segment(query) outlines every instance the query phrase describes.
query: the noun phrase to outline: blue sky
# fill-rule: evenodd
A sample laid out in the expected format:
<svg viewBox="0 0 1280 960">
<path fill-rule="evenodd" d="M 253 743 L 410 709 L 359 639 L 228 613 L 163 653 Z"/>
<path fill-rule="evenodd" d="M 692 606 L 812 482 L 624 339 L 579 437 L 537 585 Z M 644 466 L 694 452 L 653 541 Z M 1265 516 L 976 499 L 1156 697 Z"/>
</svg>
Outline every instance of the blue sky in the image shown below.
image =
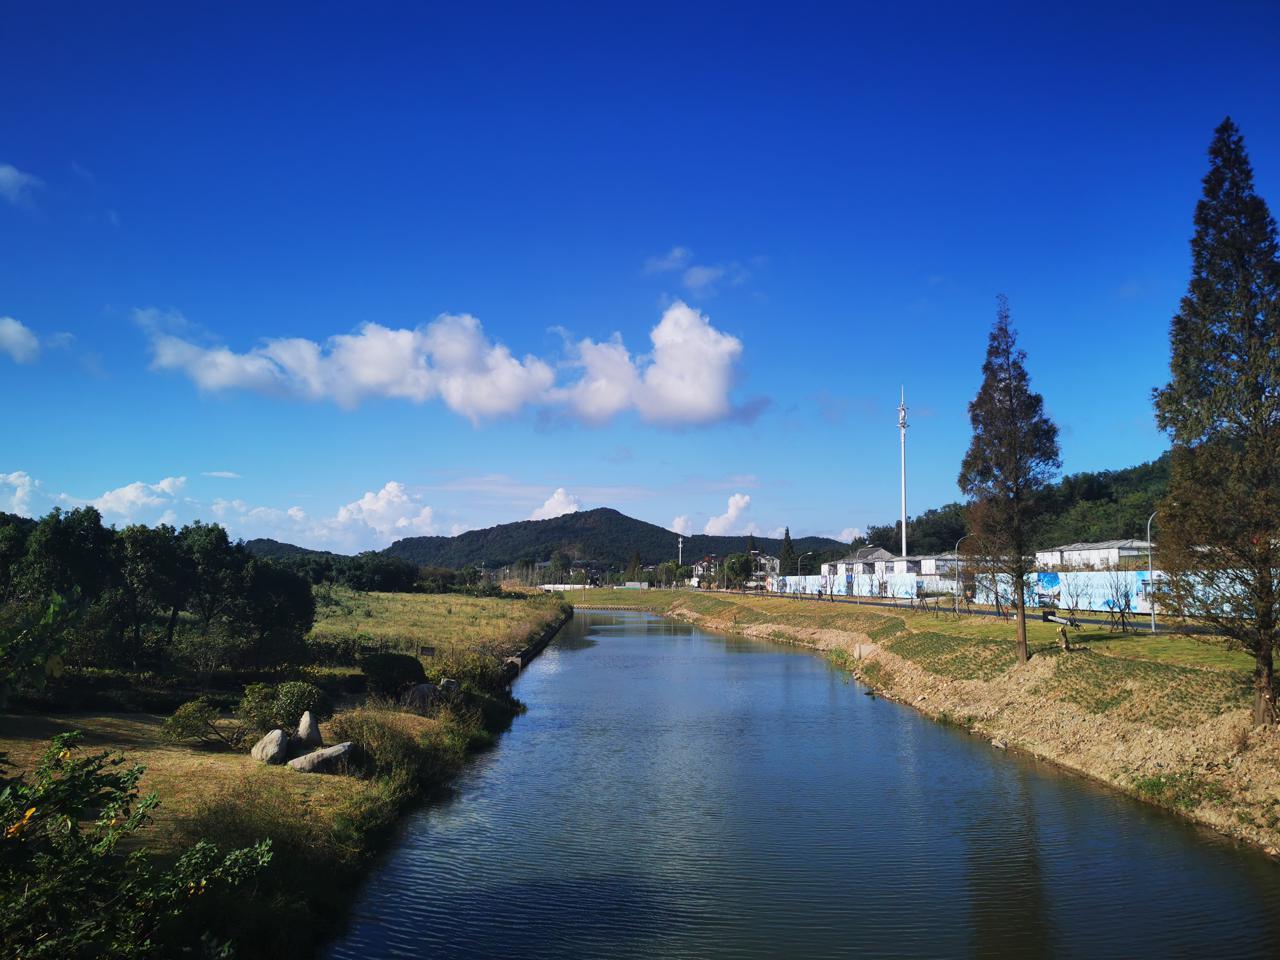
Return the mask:
<svg viewBox="0 0 1280 960">
<path fill-rule="evenodd" d="M 547 6 L 309 5 L 10 5 L 0 43 L 0 383 L 0 508 L 40 515 L 54 505 L 96 501 L 109 522 L 220 519 L 235 532 L 345 550 L 600 505 L 686 531 L 840 534 L 897 516 L 897 395 L 907 386 L 911 513 L 952 499 L 996 294 L 1007 293 L 1035 383 L 1060 427 L 1066 471 L 1128 466 L 1162 452 L 1148 397 L 1166 375 L 1168 320 L 1186 286 L 1192 214 L 1212 130 L 1228 112 L 1241 125 L 1263 196 L 1280 206 L 1280 99 L 1276 98 L 1280 8 L 1265 2 L 1134 7 L 998 5 Z"/>
</svg>

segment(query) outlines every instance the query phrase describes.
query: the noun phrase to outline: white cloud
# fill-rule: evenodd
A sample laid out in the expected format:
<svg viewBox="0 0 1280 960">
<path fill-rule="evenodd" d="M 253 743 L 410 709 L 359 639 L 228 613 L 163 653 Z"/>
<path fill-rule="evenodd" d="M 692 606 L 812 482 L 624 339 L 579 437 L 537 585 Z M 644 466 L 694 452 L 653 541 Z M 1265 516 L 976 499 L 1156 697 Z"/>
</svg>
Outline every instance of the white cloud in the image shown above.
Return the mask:
<svg viewBox="0 0 1280 960">
<path fill-rule="evenodd" d="M 365 493 L 360 499 L 340 508 L 335 518 L 335 523 L 340 526 L 362 523 L 384 537 L 401 537 L 430 534 L 434 531 L 432 507 L 419 504 L 416 498 L 411 497 L 401 483 L 389 480 L 380 491 Z"/>
<path fill-rule="evenodd" d="M 305 338 L 270 339 L 242 354 L 223 347 L 206 347 L 162 329 L 174 320 L 153 310 L 136 311 L 138 322 L 152 334 L 153 369 L 181 370 L 203 391 L 244 389 L 297 396 L 310 400 L 330 399 L 349 409 L 369 397 L 392 397 L 420 403 L 438 397 L 451 409 L 474 421 L 509 414 L 543 399 L 555 380 L 551 366 L 536 357 L 515 358 L 506 346 L 489 341 L 476 317 L 468 315 L 443 315 L 427 325 L 413 329 L 394 329 L 368 322 L 355 333 L 332 336 L 322 344 Z"/>
<path fill-rule="evenodd" d="M 0 320 L 0 352 L 8 353 L 15 362 L 22 363 L 32 362 L 38 357 L 40 349 L 39 340 L 31 330 L 19 321 L 11 317 L 3 316 Z"/>
<path fill-rule="evenodd" d="M 285 509 L 263 506 L 253 506 L 240 499 L 216 499 L 211 506 L 212 513 L 236 535 L 244 537 L 270 537 L 309 546 L 344 551 L 355 551 L 385 547 L 394 539 L 436 533 L 433 508 L 424 504 L 401 483 L 391 480 L 378 491 L 366 491 L 359 499 L 339 507 L 332 516 L 315 518 L 296 505 Z"/>
<path fill-rule="evenodd" d="M 650 332 L 653 354 L 639 362 L 632 359 L 618 338 L 604 344 L 585 339 L 578 344 L 578 364 L 584 371 L 582 378 L 563 392 L 574 410 L 584 419 L 594 422 L 606 420 L 625 409 L 634 408 L 645 421 L 672 424 L 697 424 L 719 420 L 733 413 L 729 393 L 733 383 L 735 365 L 743 350 L 741 341 L 712 327 L 706 316 L 679 300 L 668 307 L 658 325 Z"/>
<path fill-rule="evenodd" d="M 7 499 L 6 511 L 23 516 L 31 516 L 31 501 L 35 488 L 40 484 L 24 471 L 15 471 L 10 473 L 0 473 L 0 485 L 11 487 L 13 491 Z"/>
<path fill-rule="evenodd" d="M 203 472 L 201 476 L 220 479 L 242 479 L 241 475 L 231 471 L 221 470 Z"/>
<path fill-rule="evenodd" d="M 146 509 L 169 505 L 186 484 L 186 477 L 167 477 L 155 483 L 137 481 L 115 489 L 107 491 L 97 498 L 87 501 L 79 501 L 64 494 L 59 497 L 65 501 L 75 503 L 86 503 L 95 507 L 102 513 L 129 519 Z"/>
<path fill-rule="evenodd" d="M 0 196 L 15 206 L 25 206 L 31 202 L 34 191 L 43 185 L 39 178 L 21 171 L 9 164 L 0 164 Z"/>
<path fill-rule="evenodd" d="M 693 297 L 706 297 L 714 295 L 721 281 L 736 286 L 746 282 L 750 277 L 750 272 L 738 260 L 717 264 L 694 264 L 692 250 L 677 245 L 664 255 L 649 258 L 645 264 L 645 272 L 649 274 L 668 273 L 680 273 L 681 284 Z"/>
<path fill-rule="evenodd" d="M 575 354 L 570 366 L 581 373 L 569 386 L 557 387 L 552 366 L 533 356 L 517 359 L 505 345 L 488 340 L 478 320 L 470 315 L 444 315 L 417 329 L 392 329 L 369 322 L 356 333 L 332 336 L 322 344 L 308 339 L 270 339 L 244 353 L 195 343 L 183 317 L 152 310 L 135 311 L 138 322 L 150 333 L 154 369 L 182 371 L 203 391 L 245 389 L 317 400 L 326 398 L 351 408 L 367 397 L 394 397 L 421 403 L 436 397 L 473 422 L 514 413 L 527 406 L 564 404 L 586 422 L 600 423 L 631 409 L 650 422 L 674 425 L 709 423 L 735 414 L 729 395 L 743 347 L 739 339 L 714 328 L 704 314 L 679 301 L 670 305 L 650 334 L 652 353 L 633 358 L 617 334 L 604 343 L 585 338 L 572 346 Z"/>
<path fill-rule="evenodd" d="M 651 257 L 646 261 L 645 272 L 650 274 L 676 271 L 685 267 L 691 259 L 693 253 L 689 249 L 681 246 L 676 246 L 661 256 Z"/>
<path fill-rule="evenodd" d="M 561 487 L 556 489 L 548 499 L 530 515 L 529 520 L 543 520 L 577 512 L 581 509 L 580 501 Z"/>
<path fill-rule="evenodd" d="M 670 524 L 670 529 L 679 534 L 686 537 L 692 535 L 692 523 L 687 515 L 681 515 L 674 517 Z"/>
<path fill-rule="evenodd" d="M 728 498 L 726 512 L 709 520 L 705 526 L 704 533 L 717 536 L 730 535 L 739 519 L 749 506 L 751 501 L 751 496 L 740 493 L 734 493 Z"/>
<path fill-rule="evenodd" d="M 838 534 L 834 535 L 834 539 L 847 543 L 862 537 L 863 533 L 859 528 L 853 527 L 845 527 Z"/>
</svg>

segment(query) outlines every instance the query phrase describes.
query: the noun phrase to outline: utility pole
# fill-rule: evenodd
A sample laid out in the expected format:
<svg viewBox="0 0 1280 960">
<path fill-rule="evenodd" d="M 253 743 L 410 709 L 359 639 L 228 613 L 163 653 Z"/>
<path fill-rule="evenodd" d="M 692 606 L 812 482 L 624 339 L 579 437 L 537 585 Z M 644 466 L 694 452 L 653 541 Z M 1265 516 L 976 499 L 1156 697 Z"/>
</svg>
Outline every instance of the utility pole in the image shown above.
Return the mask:
<svg viewBox="0 0 1280 960">
<path fill-rule="evenodd" d="M 907 557 L 907 539 L 906 524 L 907 520 L 906 503 L 905 470 L 905 438 L 907 426 L 907 408 L 905 404 L 905 389 L 902 385 L 900 402 L 898 409 L 898 423 L 900 431 L 901 465 L 900 481 L 901 485 L 901 549 L 903 558 Z"/>
<path fill-rule="evenodd" d="M 679 535 L 678 540 L 678 566 L 682 566 L 682 557 L 683 537 Z"/>
</svg>

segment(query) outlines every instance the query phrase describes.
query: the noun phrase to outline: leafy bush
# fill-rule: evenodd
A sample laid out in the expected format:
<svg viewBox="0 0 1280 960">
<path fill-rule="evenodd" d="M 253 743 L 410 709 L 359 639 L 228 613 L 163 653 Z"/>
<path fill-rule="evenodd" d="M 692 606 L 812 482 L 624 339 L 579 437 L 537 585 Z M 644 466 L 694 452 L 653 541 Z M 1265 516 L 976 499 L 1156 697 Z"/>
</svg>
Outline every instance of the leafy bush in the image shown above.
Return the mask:
<svg viewBox="0 0 1280 960">
<path fill-rule="evenodd" d="M 264 683 L 254 683 L 246 687 L 237 712 L 243 722 L 253 730 L 263 732 L 278 728 L 288 729 L 296 726 L 304 712 L 311 711 L 318 721 L 327 718 L 332 712 L 328 696 L 316 685 L 300 681 L 288 681 L 275 686 Z"/>
<path fill-rule="evenodd" d="M 376 695 L 387 696 L 394 696 L 407 686 L 426 681 L 426 675 L 420 660 L 412 655 L 398 653 L 376 653 L 365 656 L 360 662 L 361 669 L 367 678 L 370 691 Z"/>
<path fill-rule="evenodd" d="M 0 792 L 0 898 L 0 954 L 32 960 L 76 960 L 101 957 L 139 958 L 176 956 L 192 946 L 220 955 L 225 946 L 211 942 L 202 923 L 192 921 L 191 910 L 199 901 L 245 882 L 271 861 L 270 841 L 255 842 L 224 854 L 206 840 L 199 840 L 166 868 L 158 868 L 133 837 L 151 821 L 150 812 L 159 802 L 154 794 L 139 798 L 137 786 L 143 767 L 124 767 L 124 757 L 101 754 L 77 756 L 78 732 L 56 736 L 32 775 L 5 782 Z M 124 844 L 135 848 L 127 855 L 120 851 Z"/>
<path fill-rule="evenodd" d="M 216 706 L 204 697 L 182 704 L 164 723 L 161 733 L 165 740 L 174 743 L 189 741 L 206 744 L 221 743 L 234 748 L 240 744 L 244 734 L 243 727 L 224 730 L 218 726 L 220 715 Z"/>
<path fill-rule="evenodd" d="M 457 680 L 464 691 L 489 696 L 505 695 L 508 685 L 501 660 L 490 654 L 473 650 L 469 651 L 451 650 L 431 660 L 427 679 L 436 684 L 445 677 Z"/>
</svg>

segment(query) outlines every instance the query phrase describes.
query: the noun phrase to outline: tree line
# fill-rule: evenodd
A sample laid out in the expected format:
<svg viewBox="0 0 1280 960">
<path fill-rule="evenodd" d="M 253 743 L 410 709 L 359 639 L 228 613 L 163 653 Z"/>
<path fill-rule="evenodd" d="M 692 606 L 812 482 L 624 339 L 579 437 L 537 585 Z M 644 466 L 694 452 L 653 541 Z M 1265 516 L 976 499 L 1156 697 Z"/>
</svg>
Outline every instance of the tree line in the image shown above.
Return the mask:
<svg viewBox="0 0 1280 960">
<path fill-rule="evenodd" d="M 315 605 L 308 579 L 270 560 L 255 557 L 218 525 L 196 521 L 183 527 L 130 525 L 119 530 L 103 525 L 99 512 L 91 506 L 65 511 L 57 508 L 38 521 L 0 514 L 0 645 L 8 668 L 23 660 L 137 669 L 259 669 L 301 661 L 305 656 L 305 637 L 314 622 Z"/>
<path fill-rule="evenodd" d="M 1201 197 L 1195 209 L 1190 282 L 1170 327 L 1170 379 L 1152 392 L 1156 422 L 1171 440 L 1166 491 L 1157 504 L 1157 564 L 1166 576 L 1157 587 L 1157 601 L 1166 612 L 1207 625 L 1254 657 L 1254 721 L 1273 725 L 1277 720 L 1274 655 L 1280 635 L 1280 252 L 1275 221 L 1254 186 L 1253 172 L 1239 128 L 1227 117 L 1214 133 Z M 983 367 L 983 383 L 968 409 L 974 434 L 957 481 L 969 499 L 963 514 L 971 542 L 965 546 L 994 562 L 1011 583 L 1018 617 L 1018 659 L 1027 660 L 1024 586 L 1036 537 L 1060 463 L 1056 427 L 1044 412 L 1042 397 L 1031 388 L 1024 351 L 1018 346 L 1008 303 L 1000 297 Z M 1149 481 L 1160 483 L 1159 470 L 1151 470 Z"/>
</svg>

